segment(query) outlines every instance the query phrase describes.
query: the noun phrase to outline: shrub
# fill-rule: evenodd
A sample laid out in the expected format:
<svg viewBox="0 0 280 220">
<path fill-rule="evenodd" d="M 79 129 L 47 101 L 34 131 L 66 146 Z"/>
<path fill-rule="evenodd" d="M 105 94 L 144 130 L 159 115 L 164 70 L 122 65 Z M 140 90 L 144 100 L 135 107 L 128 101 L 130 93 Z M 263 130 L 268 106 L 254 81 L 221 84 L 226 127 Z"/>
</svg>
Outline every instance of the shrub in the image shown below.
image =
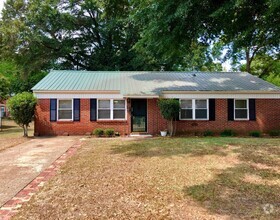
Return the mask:
<svg viewBox="0 0 280 220">
<path fill-rule="evenodd" d="M 236 135 L 236 134 L 233 130 L 229 129 L 225 129 L 225 130 L 221 132 L 221 136 L 224 137 L 231 137 Z"/>
<path fill-rule="evenodd" d="M 98 128 L 94 130 L 93 133 L 95 135 L 99 137 L 100 137 L 104 134 L 104 130 L 100 128 Z"/>
<path fill-rule="evenodd" d="M 276 137 L 274 136 L 280 136 L 280 130 L 271 130 L 270 132 L 269 130 L 269 135 L 272 136 Z"/>
<path fill-rule="evenodd" d="M 32 120 L 34 115 L 37 102 L 37 100 L 33 95 L 32 93 L 24 92 L 16 95 L 9 99 L 7 104 L 10 111 L 10 113 L 13 119 L 19 126 L 23 128 L 24 133 L 24 137 L 28 137 L 28 127 Z"/>
<path fill-rule="evenodd" d="M 260 137 L 261 136 L 261 132 L 259 131 L 253 131 L 249 132 L 249 135 L 253 137 Z"/>
<path fill-rule="evenodd" d="M 214 136 L 214 132 L 210 130 L 206 130 L 203 134 L 203 136 Z"/>
<path fill-rule="evenodd" d="M 161 114 L 162 115 L 164 119 L 168 120 L 169 126 L 170 127 L 169 132 L 170 136 L 171 136 L 175 135 L 176 127 L 174 130 L 174 121 L 178 118 L 180 109 L 180 104 L 178 100 L 174 99 L 159 99 L 158 102 L 158 104 Z"/>
<path fill-rule="evenodd" d="M 114 134 L 114 129 L 105 129 L 105 131 L 104 132 L 107 137 L 112 137 Z"/>
</svg>

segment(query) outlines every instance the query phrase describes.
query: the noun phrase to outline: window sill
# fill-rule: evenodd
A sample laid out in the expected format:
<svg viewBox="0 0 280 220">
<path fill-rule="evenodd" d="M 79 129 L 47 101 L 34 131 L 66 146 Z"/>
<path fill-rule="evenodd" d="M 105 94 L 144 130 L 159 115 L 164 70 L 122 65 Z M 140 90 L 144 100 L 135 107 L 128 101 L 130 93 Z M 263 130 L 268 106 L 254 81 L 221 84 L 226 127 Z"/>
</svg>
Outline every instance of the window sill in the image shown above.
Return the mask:
<svg viewBox="0 0 280 220">
<path fill-rule="evenodd" d="M 100 123 L 106 122 L 105 123 L 111 122 L 109 123 L 120 122 L 127 122 L 127 120 L 126 119 L 122 119 L 116 120 L 117 119 L 113 120 L 107 119 L 102 120 L 102 118 L 100 121 L 100 119 L 95 122 Z"/>
<path fill-rule="evenodd" d="M 72 120 L 57 120 L 56 122 L 59 124 L 71 124 L 75 122 Z"/>
<path fill-rule="evenodd" d="M 209 121 L 209 119 L 179 119 L 179 121 L 193 121 L 191 122 L 200 121 Z"/>
</svg>

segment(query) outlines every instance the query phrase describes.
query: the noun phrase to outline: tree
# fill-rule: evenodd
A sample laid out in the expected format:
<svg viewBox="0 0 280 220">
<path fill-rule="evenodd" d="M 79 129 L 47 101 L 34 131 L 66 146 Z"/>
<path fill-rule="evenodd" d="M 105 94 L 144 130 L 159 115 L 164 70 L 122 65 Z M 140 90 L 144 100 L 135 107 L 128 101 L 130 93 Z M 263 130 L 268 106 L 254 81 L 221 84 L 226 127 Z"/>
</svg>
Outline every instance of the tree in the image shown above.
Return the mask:
<svg viewBox="0 0 280 220">
<path fill-rule="evenodd" d="M 258 54 L 252 62 L 251 67 L 251 73 L 257 76 L 274 84 L 278 86 L 280 86 L 280 61 L 279 57 L 273 57 L 263 53 L 264 54 Z M 242 72 L 246 70 L 246 66 L 242 64 L 241 68 Z"/>
<path fill-rule="evenodd" d="M 176 127 L 174 130 L 174 121 L 178 118 L 180 109 L 180 105 L 178 100 L 174 99 L 161 99 L 158 101 L 158 105 L 161 113 L 164 119 L 168 120 L 169 124 L 169 132 L 170 136 L 171 136 L 175 135 Z"/>
<path fill-rule="evenodd" d="M 30 74 L 35 73 L 55 67 L 57 69 L 111 70 L 120 70 L 153 69 L 154 61 L 149 61 L 148 58 L 138 53 L 132 48 L 139 38 L 139 27 L 129 20 L 129 15 L 132 8 L 129 0 L 74 0 L 70 1 L 60 0 L 32 0 L 28 1 L 16 0 L 7 0 L 3 13 L 0 29 L 2 34 L 1 43 L 2 56 L 13 58 L 19 65 L 23 67 L 23 74 L 26 78 Z"/>
<path fill-rule="evenodd" d="M 0 74 L 0 103 L 8 97 L 9 91 L 9 82 L 5 77 Z"/>
<path fill-rule="evenodd" d="M 218 37 L 218 41 L 222 42 L 225 47 L 228 50 L 226 58 L 232 58 L 234 62 L 241 60 L 246 60 L 246 71 L 251 72 L 252 63 L 255 57 L 259 54 L 276 54 L 280 52 L 280 43 L 279 39 L 280 35 L 280 30 L 279 26 L 280 20 L 280 2 L 275 0 L 255 1 L 241 0 L 237 1 L 232 0 L 230 1 L 225 1 L 210 15 L 219 27 L 220 33 Z"/>
<path fill-rule="evenodd" d="M 234 61 L 244 59 L 246 60 L 246 70 L 250 72 L 251 63 L 256 55 L 260 53 L 275 53 L 279 52 L 279 46 L 280 30 L 279 26 L 280 20 L 280 1 L 270 0 L 261 1 L 235 0 L 224 0 L 220 1 L 206 0 L 179 1 L 159 0 L 143 0 L 141 1 L 134 1 L 135 7 L 134 18 L 143 26 L 141 33 L 142 38 L 137 43 L 135 47 L 141 50 L 146 50 L 152 52 L 170 67 L 170 63 L 174 63 L 182 65 L 189 60 L 184 57 L 192 53 L 192 45 L 202 43 L 210 48 L 216 43 L 219 43 L 220 51 L 227 49 L 225 59 L 231 59 Z M 223 60 L 223 56 L 219 59 Z"/>
<path fill-rule="evenodd" d="M 28 127 L 32 120 L 34 115 L 35 109 L 37 103 L 37 99 L 34 97 L 32 93 L 24 92 L 16 95 L 9 99 L 7 104 L 11 115 L 13 119 L 19 126 L 23 128 L 24 133 L 24 137 L 28 137 Z"/>
</svg>

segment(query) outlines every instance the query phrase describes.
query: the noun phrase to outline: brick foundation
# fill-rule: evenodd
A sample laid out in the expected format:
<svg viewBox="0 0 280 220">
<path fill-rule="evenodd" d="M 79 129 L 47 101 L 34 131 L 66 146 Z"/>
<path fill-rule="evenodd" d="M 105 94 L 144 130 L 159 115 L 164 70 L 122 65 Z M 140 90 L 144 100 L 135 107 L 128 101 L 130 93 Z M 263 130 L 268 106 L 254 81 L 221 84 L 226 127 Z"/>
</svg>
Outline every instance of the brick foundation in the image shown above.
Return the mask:
<svg viewBox="0 0 280 220">
<path fill-rule="evenodd" d="M 248 131 L 257 130 L 264 132 L 275 129 L 280 129 L 280 99 L 256 99 L 256 121 L 228 121 L 227 110 L 227 99 L 216 99 L 216 121 L 190 121 L 186 120 L 177 122 L 177 131 L 185 133 L 200 132 L 207 130 L 210 130 L 215 132 L 219 132 L 225 129 L 233 129 L 240 133 L 248 133 Z M 76 122 L 64 122 L 60 121 L 56 122 L 50 122 L 50 99 L 40 99 L 36 110 L 35 119 L 35 133 L 39 135 L 62 135 L 66 133 L 70 135 L 83 135 L 92 131 L 97 128 L 113 128 L 122 135 L 131 134 L 131 128 L 130 102 L 128 102 L 127 111 L 127 120 L 115 121 L 90 121 L 90 99 L 81 99 L 80 121 Z M 157 105 L 157 99 L 147 99 L 148 113 L 148 133 L 153 134 L 159 134 L 159 131 L 167 128 L 167 121 L 162 118 Z"/>
</svg>

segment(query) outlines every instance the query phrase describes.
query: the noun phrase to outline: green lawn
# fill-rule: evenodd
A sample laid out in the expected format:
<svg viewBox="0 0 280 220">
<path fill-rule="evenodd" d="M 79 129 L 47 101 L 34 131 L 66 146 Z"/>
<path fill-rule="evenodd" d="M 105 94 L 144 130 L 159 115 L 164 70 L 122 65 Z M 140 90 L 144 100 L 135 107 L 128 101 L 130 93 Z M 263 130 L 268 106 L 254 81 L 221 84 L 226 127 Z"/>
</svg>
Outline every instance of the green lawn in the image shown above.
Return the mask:
<svg viewBox="0 0 280 220">
<path fill-rule="evenodd" d="M 154 219 L 215 219 L 280 219 L 280 138 L 226 138 L 214 137 L 212 138 L 156 138 L 132 141 L 126 138 L 98 139 L 91 139 L 68 161 L 59 174 L 55 177 L 36 194 L 29 203 L 25 204 L 15 219 Z M 269 212 L 264 212 L 263 207 L 267 204 L 271 204 L 274 209 Z"/>
<path fill-rule="evenodd" d="M 23 135 L 23 129 L 16 124 L 13 120 L 7 119 L 3 119 L 2 122 L 2 128 L 0 131 L 0 151 L 14 146 L 30 140 L 30 138 L 24 138 Z M 34 131 L 34 127 L 32 122 L 30 125 L 29 132 L 29 136 L 33 136 Z"/>
</svg>

